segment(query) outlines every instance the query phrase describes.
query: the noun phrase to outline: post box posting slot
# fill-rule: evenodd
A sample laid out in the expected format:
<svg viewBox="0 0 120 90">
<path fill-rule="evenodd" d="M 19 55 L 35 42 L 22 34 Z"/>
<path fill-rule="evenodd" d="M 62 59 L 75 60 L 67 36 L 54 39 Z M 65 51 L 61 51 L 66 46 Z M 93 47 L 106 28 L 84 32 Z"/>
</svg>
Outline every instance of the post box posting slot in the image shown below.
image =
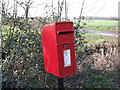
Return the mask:
<svg viewBox="0 0 120 90">
<path fill-rule="evenodd" d="M 75 32 L 70 30 L 68 31 L 57 31 L 58 34 L 64 34 L 73 33 Z"/>
</svg>

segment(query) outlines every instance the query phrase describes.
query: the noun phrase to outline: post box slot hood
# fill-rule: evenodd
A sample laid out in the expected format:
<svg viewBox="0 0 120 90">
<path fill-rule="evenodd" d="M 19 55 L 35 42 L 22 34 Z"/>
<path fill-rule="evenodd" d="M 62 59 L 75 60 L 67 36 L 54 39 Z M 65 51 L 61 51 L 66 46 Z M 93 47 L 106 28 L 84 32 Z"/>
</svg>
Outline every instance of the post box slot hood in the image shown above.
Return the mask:
<svg viewBox="0 0 120 90">
<path fill-rule="evenodd" d="M 57 34 L 65 34 L 70 33 L 74 33 L 74 31 L 72 30 L 69 30 L 65 31 L 57 31 Z"/>
</svg>

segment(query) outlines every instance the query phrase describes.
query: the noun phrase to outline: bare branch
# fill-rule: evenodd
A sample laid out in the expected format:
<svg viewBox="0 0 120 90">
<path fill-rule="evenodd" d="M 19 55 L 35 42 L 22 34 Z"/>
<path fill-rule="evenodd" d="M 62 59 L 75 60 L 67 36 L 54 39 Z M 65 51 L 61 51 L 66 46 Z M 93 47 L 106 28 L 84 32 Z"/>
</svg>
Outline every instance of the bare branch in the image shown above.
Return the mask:
<svg viewBox="0 0 120 90">
<path fill-rule="evenodd" d="M 85 2 L 85 0 L 84 0 L 82 4 L 82 7 L 80 13 L 80 19 L 81 21 L 81 17 L 83 9 Z"/>
<path fill-rule="evenodd" d="M 18 2 L 17 0 L 17 2 L 25 11 L 25 7 L 24 7 L 22 2 Z"/>
<path fill-rule="evenodd" d="M 20 2 L 17 0 L 17 3 L 24 9 L 25 15 L 25 19 L 27 22 L 29 12 L 29 8 L 30 10 L 32 3 L 33 5 L 34 0 L 30 0 L 26 1 L 26 0 L 22 2 Z"/>
<path fill-rule="evenodd" d="M 58 21 L 61 21 L 62 9 L 63 11 L 64 0 L 60 3 L 60 0 L 58 0 Z"/>
</svg>

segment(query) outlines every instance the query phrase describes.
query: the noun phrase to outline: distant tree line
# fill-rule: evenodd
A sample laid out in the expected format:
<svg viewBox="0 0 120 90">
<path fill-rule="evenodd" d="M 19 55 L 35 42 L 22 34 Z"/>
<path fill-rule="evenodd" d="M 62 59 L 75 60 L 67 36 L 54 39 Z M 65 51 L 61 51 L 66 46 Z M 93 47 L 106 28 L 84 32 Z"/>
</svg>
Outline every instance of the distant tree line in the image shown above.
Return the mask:
<svg viewBox="0 0 120 90">
<path fill-rule="evenodd" d="M 80 17 L 76 18 L 78 17 L 74 17 L 74 20 L 78 20 L 76 19 L 80 20 L 78 19 L 85 20 L 119 20 L 119 18 L 117 17 L 100 17 L 94 16 L 96 17 L 92 16 L 81 16 L 81 19 Z"/>
</svg>

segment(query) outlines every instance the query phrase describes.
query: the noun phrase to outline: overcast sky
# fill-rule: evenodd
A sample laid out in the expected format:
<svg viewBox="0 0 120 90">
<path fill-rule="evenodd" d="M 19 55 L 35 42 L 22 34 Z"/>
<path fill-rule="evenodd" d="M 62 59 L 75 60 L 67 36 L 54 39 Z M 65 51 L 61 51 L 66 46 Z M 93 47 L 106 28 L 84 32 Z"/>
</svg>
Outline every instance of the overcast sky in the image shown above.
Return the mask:
<svg viewBox="0 0 120 90">
<path fill-rule="evenodd" d="M 84 6 L 83 12 L 82 15 L 85 16 L 97 16 L 112 17 L 116 16 L 117 18 L 118 14 L 118 3 L 120 0 L 86 0 Z M 48 6 L 51 6 L 51 0 L 33 0 L 35 1 L 31 9 L 30 10 L 29 15 L 32 16 L 45 16 L 46 9 L 45 11 L 44 7 L 46 2 Z M 83 0 L 67 0 L 68 4 L 68 16 L 69 18 L 78 17 L 79 15 Z M 23 15 L 24 13 L 24 11 L 19 5 L 18 10 L 18 15 Z M 54 2 L 54 7 L 57 8 L 57 0 L 53 0 Z M 10 5 L 9 6 L 13 4 L 13 0 L 3 0 L 6 1 L 10 1 Z M 49 13 L 51 13 L 51 10 L 50 12 L 48 8 Z M 63 17 L 64 15 L 64 10 L 63 12 Z M 18 0 L 21 1 L 23 0 Z"/>
</svg>

